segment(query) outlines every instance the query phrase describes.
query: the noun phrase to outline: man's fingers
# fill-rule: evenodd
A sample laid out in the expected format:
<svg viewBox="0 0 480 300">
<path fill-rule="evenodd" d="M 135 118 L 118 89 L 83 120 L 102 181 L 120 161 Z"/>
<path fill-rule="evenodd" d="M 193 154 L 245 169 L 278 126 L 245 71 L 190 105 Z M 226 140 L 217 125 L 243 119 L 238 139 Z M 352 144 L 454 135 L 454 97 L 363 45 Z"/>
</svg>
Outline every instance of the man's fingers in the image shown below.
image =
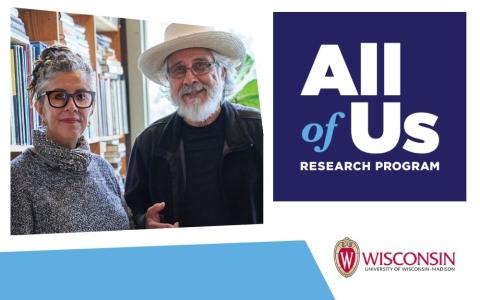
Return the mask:
<svg viewBox="0 0 480 300">
<path fill-rule="evenodd" d="M 159 203 L 156 203 L 148 208 L 146 213 L 146 217 L 147 223 L 149 220 L 153 221 L 158 222 L 162 221 L 160 219 L 160 213 L 165 207 L 165 203 L 163 202 Z"/>
<path fill-rule="evenodd" d="M 168 223 L 151 222 L 148 224 L 148 228 L 155 229 L 161 228 L 160 229 L 166 228 L 170 228 L 179 227 Z"/>
<path fill-rule="evenodd" d="M 161 211 L 165 208 L 165 202 L 160 202 L 162 203 L 156 203 L 149 208 L 150 209 L 147 209 L 152 211 L 152 213 L 157 213 Z"/>
<path fill-rule="evenodd" d="M 165 207 L 165 202 L 160 202 L 162 203 L 156 203 L 150 207 L 148 209 L 146 215 L 146 228 L 152 229 L 163 228 L 178 228 L 180 223 L 176 222 L 175 224 L 163 223 L 161 221 L 159 212 L 160 213 Z"/>
</svg>

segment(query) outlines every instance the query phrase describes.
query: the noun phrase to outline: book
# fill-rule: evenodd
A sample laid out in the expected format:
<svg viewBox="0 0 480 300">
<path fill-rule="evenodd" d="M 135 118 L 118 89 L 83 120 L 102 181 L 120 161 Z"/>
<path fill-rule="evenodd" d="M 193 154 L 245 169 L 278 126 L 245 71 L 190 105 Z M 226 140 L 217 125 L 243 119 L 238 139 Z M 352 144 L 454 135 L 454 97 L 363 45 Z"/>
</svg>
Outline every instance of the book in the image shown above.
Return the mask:
<svg viewBox="0 0 480 300">
<path fill-rule="evenodd" d="M 10 10 L 10 15 L 16 17 L 20 16 L 19 15 L 19 12 L 17 8 L 11 7 Z"/>
<path fill-rule="evenodd" d="M 10 48 L 11 64 L 11 71 L 12 85 L 11 118 L 11 144 L 16 144 L 16 130 L 17 132 L 15 118 L 17 111 L 16 107 L 17 97 L 16 71 L 15 52 L 14 48 L 12 47 Z"/>
<path fill-rule="evenodd" d="M 59 29 L 59 42 L 64 45 L 68 47 L 73 51 L 79 54 L 84 57 L 86 62 L 90 65 L 90 50 L 88 42 L 86 39 L 85 31 L 85 27 L 75 23 L 74 22 L 73 18 L 63 17 L 62 13 L 60 14 Z"/>
<path fill-rule="evenodd" d="M 59 12 L 59 19 L 63 22 L 61 23 L 66 23 L 71 25 L 73 26 L 75 24 L 73 18 L 74 17 L 72 17 L 66 13 L 62 12 Z"/>
<path fill-rule="evenodd" d="M 107 143 L 109 144 L 106 144 L 105 152 L 124 152 L 126 151 L 126 147 L 124 143 L 115 143 L 117 144 L 111 143 Z M 118 141 L 117 139 L 116 141 Z"/>
<path fill-rule="evenodd" d="M 116 60 L 107 60 L 102 63 L 101 64 L 102 73 L 106 73 L 118 75 L 123 75 L 123 68 L 120 62 Z"/>
<path fill-rule="evenodd" d="M 27 44 L 30 42 L 28 36 L 25 35 L 17 31 L 13 30 L 11 32 L 11 44 Z"/>
<path fill-rule="evenodd" d="M 119 157 L 105 157 L 105 160 L 111 164 L 116 163 L 114 164 L 119 164 L 121 163 L 121 159 L 123 158 Z"/>
<path fill-rule="evenodd" d="M 106 159 L 109 158 L 113 159 L 116 158 L 121 158 L 125 156 L 127 156 L 126 155 L 125 151 L 120 152 L 112 151 L 114 152 L 109 151 L 108 152 L 104 152 L 103 155 Z"/>
</svg>

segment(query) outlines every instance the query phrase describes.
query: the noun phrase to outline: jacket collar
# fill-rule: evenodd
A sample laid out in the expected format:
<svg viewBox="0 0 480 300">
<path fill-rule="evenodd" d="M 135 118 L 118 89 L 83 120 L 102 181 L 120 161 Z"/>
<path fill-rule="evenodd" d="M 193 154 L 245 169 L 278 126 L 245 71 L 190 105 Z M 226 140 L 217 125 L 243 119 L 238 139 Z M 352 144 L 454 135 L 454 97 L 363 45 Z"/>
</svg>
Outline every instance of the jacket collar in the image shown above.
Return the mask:
<svg viewBox="0 0 480 300">
<path fill-rule="evenodd" d="M 225 115 L 225 132 L 226 146 L 232 150 L 245 147 L 253 144 L 253 140 L 249 135 L 234 105 L 227 101 L 225 101 L 222 105 Z M 156 151 L 156 153 L 169 152 L 173 153 L 178 150 L 181 140 L 183 123 L 183 119 L 175 112 L 167 119 L 162 135 L 157 141 L 156 146 L 160 151 Z"/>
</svg>

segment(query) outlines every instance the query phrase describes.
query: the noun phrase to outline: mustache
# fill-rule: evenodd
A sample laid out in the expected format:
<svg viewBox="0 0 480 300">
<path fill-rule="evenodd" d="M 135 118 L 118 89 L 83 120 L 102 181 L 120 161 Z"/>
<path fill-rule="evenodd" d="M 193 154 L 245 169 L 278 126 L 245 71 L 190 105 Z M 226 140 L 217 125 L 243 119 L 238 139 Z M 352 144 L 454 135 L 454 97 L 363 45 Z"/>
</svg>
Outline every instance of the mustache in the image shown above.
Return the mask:
<svg viewBox="0 0 480 300">
<path fill-rule="evenodd" d="M 198 92 L 204 89 L 208 92 L 209 87 L 208 86 L 204 84 L 199 82 L 196 82 L 191 85 L 186 85 L 182 86 L 181 90 L 179 91 L 179 95 L 180 97 L 186 95 L 184 94 L 189 94 L 193 92 Z"/>
</svg>

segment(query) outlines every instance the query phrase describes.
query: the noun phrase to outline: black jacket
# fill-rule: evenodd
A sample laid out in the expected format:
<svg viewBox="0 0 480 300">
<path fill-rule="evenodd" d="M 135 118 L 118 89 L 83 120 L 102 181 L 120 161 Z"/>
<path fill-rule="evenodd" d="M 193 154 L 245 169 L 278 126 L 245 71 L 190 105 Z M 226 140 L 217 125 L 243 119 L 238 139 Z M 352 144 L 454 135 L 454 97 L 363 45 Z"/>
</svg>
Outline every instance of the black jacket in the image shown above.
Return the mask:
<svg viewBox="0 0 480 300">
<path fill-rule="evenodd" d="M 136 228 L 145 228 L 145 213 L 149 207 L 158 202 L 165 202 L 166 206 L 162 213 L 162 221 L 168 223 L 179 221 L 181 227 L 182 205 L 184 200 L 185 184 L 185 159 L 181 137 L 182 133 L 183 121 L 176 112 L 166 117 L 157 121 L 144 130 L 137 138 L 130 157 L 125 188 L 125 198 L 133 213 Z M 225 142 L 222 166 L 223 198 L 228 204 L 232 217 L 229 224 L 252 224 L 263 223 L 263 136 L 260 113 L 254 109 L 225 102 L 222 108 L 225 114 Z"/>
</svg>

